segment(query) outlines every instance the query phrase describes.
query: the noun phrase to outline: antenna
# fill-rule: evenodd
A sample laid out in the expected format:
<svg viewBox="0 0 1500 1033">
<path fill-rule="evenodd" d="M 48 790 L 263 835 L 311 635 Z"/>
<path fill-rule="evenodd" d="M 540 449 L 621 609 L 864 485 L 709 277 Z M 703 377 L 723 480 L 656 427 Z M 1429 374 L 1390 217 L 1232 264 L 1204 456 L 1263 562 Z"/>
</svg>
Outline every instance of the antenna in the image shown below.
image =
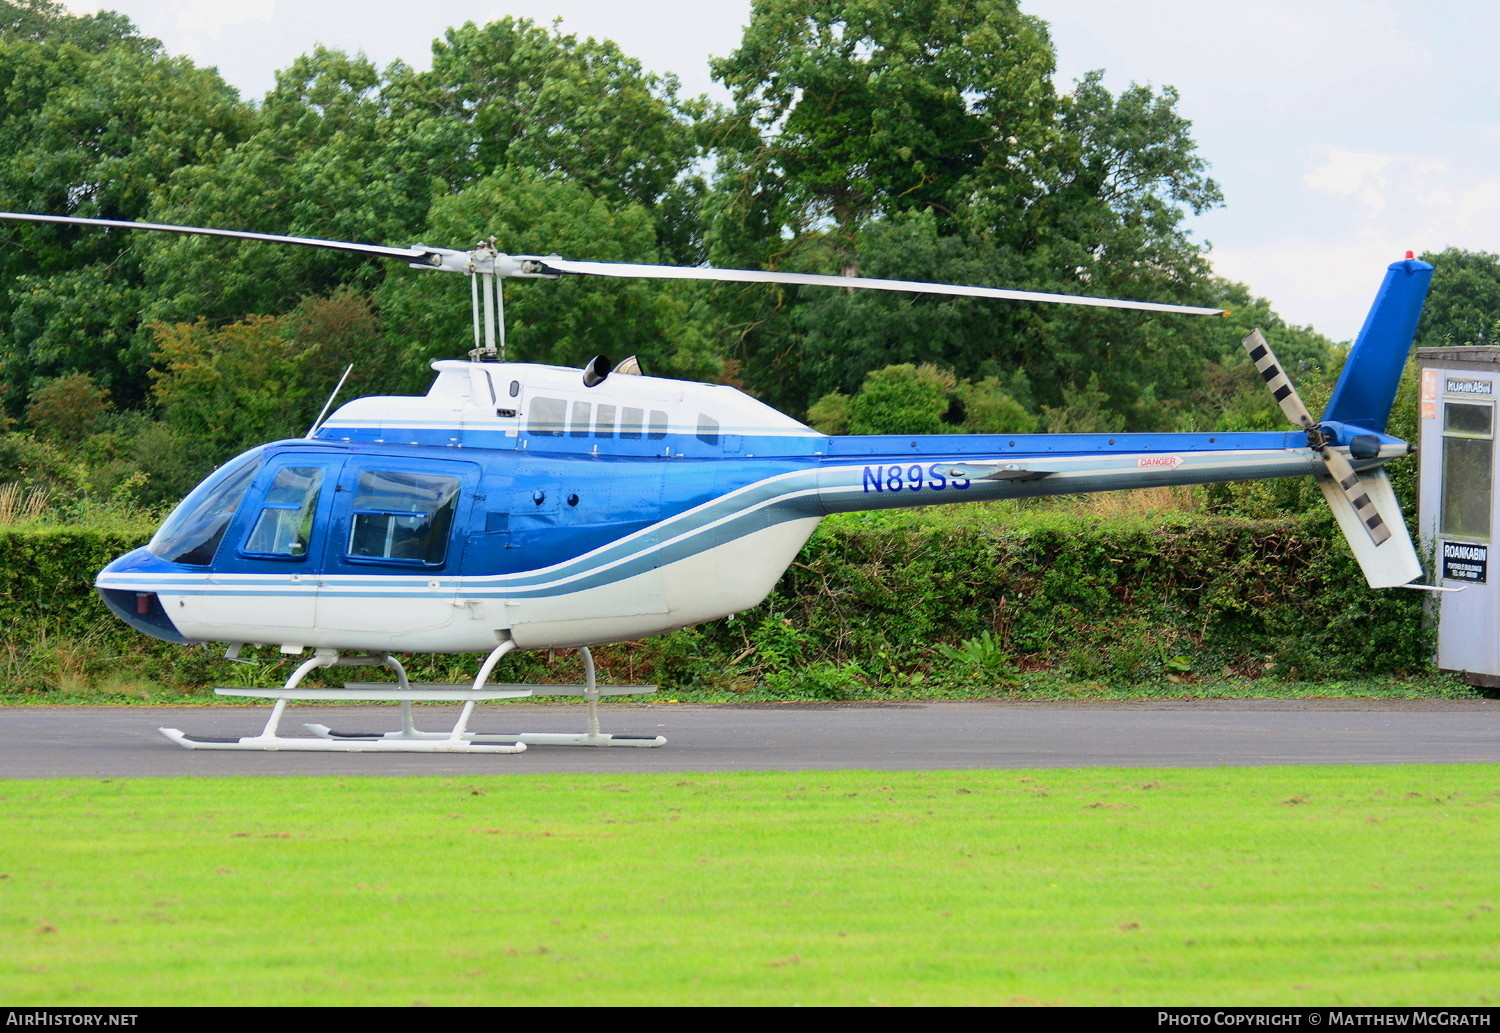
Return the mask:
<svg viewBox="0 0 1500 1033">
<path fill-rule="evenodd" d="M 346 368 L 314 423 L 309 429 L 305 437 L 310 440 L 317 429 L 322 423 L 353 367 L 352 362 Z"/>
</svg>

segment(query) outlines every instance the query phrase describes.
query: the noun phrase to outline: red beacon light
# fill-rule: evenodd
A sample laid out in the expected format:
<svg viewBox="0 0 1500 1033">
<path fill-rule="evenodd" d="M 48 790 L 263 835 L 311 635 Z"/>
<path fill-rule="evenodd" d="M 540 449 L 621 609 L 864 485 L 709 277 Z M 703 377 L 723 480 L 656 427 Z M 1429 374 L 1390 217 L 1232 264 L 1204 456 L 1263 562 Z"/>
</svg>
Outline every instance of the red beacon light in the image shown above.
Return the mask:
<svg viewBox="0 0 1500 1033">
<path fill-rule="evenodd" d="M 1415 256 L 1413 251 L 1409 250 L 1405 254 L 1406 260 L 1414 260 Z"/>
</svg>

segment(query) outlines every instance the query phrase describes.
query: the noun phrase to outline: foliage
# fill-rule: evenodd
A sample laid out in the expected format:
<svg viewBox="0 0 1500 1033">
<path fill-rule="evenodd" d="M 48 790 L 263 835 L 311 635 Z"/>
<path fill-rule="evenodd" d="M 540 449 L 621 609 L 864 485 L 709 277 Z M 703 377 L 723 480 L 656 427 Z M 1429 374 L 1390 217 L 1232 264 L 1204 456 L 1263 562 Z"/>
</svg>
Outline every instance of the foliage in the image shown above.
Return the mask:
<svg viewBox="0 0 1500 1033">
<path fill-rule="evenodd" d="M 1020 13 L 1012 0 L 924 0 L 896 8 L 869 0 L 760 0 L 739 50 L 713 67 L 735 96 L 735 108 L 716 122 L 719 173 L 711 209 L 711 253 L 717 262 L 951 282 L 999 284 L 1045 291 L 1211 303 L 1224 291 L 1181 226 L 1183 215 L 1221 202 L 1176 108 L 1176 92 L 1135 86 L 1114 98 L 1093 73 L 1061 97 L 1051 87 L 1053 55 L 1043 24 Z M 816 292 L 803 289 L 756 303 L 748 293 L 719 293 L 752 387 L 775 405 L 799 410 L 827 393 L 856 391 L 864 370 L 895 363 L 933 363 L 971 380 L 1026 370 L 1035 405 L 1066 410 L 1078 390 L 1100 393 L 1108 422 L 1161 430 L 1170 416 L 1160 399 L 1191 391 L 1203 362 L 1203 328 L 1180 317 L 871 292 Z"/>
<path fill-rule="evenodd" d="M 298 383 L 297 372 L 305 353 L 290 339 L 283 318 L 256 316 L 218 329 L 203 319 L 191 324 L 155 325 L 160 370 L 152 391 L 171 424 L 195 440 L 201 453 L 219 462 L 263 441 L 292 437 L 306 430 L 296 424 L 298 410 L 306 407 L 306 391 Z"/>
<path fill-rule="evenodd" d="M 40 440 L 30 433 L 0 433 L 0 470 L 4 471 L 4 481 L 32 488 L 50 489 L 67 482 L 69 464 L 67 457 L 56 446 Z"/>
<path fill-rule="evenodd" d="M 1054 57 L 1042 22 L 1020 14 L 1013 0 L 921 0 L 896 7 L 873 0 L 758 0 L 740 46 L 730 57 L 713 62 L 714 75 L 734 94 L 734 107 L 718 129 L 720 151 L 728 162 L 722 183 L 734 193 L 722 216 L 743 231 L 756 219 L 765 220 L 758 233 L 778 237 L 784 227 L 794 239 L 827 224 L 838 267 L 852 272 L 859 267 L 857 234 L 872 219 L 904 211 L 941 213 L 943 220 L 957 220 L 976 189 L 1024 203 L 1037 167 L 1034 155 L 1043 148 L 1053 99 L 1050 83 Z"/>
<path fill-rule="evenodd" d="M 146 218 L 154 197 L 175 171 L 204 161 L 241 135 L 249 114 L 215 72 L 163 54 L 157 42 L 137 36 L 129 22 L 117 16 L 73 20 L 51 4 L 6 5 L 25 25 L 0 35 L 0 190 L 9 209 L 120 219 Z M 6 384 L 16 413 L 33 381 L 78 372 L 89 373 L 121 403 L 138 405 L 144 394 L 143 371 L 149 359 L 136 336 L 149 295 L 143 284 L 137 241 L 94 229 L 25 223 L 6 227 L 6 248 L 0 248 L 0 380 Z"/>
<path fill-rule="evenodd" d="M 893 433 L 932 434 L 944 431 L 944 419 L 949 407 L 947 395 L 955 386 L 954 378 L 928 365 L 919 368 L 908 363 L 884 368 L 868 374 L 864 385 L 850 403 L 850 434 L 888 434 Z"/>
<path fill-rule="evenodd" d="M 929 364 L 916 366 L 909 363 L 889 366 L 868 373 L 858 393 L 851 398 L 835 391 L 823 397 L 809 409 L 809 424 L 826 434 L 1030 433 L 1036 429 L 1037 422 L 1012 395 L 1001 387 L 998 378 L 989 377 L 977 383 L 958 380 L 952 372 Z M 1024 389 L 1027 383 L 1023 376 L 1013 379 Z"/>
<path fill-rule="evenodd" d="M 108 390 L 98 385 L 87 373 L 73 373 L 51 380 L 33 392 L 31 401 L 27 408 L 27 421 L 40 438 L 66 444 L 76 444 L 97 429 L 101 419 L 110 407 Z"/>
<path fill-rule="evenodd" d="M 1439 253 L 1423 253 L 1421 259 L 1435 266 L 1428 299 L 1417 328 L 1416 341 L 1418 347 L 1459 346 L 1500 343 L 1500 277 L 1500 255 L 1449 248 Z"/>
<path fill-rule="evenodd" d="M 133 525 L 120 523 L 87 527 L 11 526 L 0 528 L 0 622 L 11 628 L 39 618 L 57 617 L 67 621 L 78 635 L 102 616 L 104 612 L 92 588 L 93 575 L 115 557 L 144 543 L 149 533 L 138 522 Z"/>
<path fill-rule="evenodd" d="M 998 689 L 1013 690 L 1021 686 L 1014 658 L 995 633 L 985 628 L 977 635 L 955 646 L 940 642 L 934 647 L 935 651 L 953 665 L 952 676 L 974 689 L 993 691 Z"/>
<path fill-rule="evenodd" d="M 135 36 L 135 29 L 125 16 L 109 11 L 103 11 L 82 15 L 73 15 L 57 0 L 0 0 L 0 41 L 21 41 L 35 43 L 66 43 L 87 52 L 98 52 L 126 39 L 132 39 L 147 47 L 155 42 Z"/>
<path fill-rule="evenodd" d="M 159 195 L 151 213 L 154 221 L 198 226 L 227 227 L 310 238 L 404 244 L 418 238 L 430 197 L 435 159 L 421 150 L 432 143 L 393 111 L 382 76 L 368 60 L 319 47 L 278 74 L 276 87 L 267 95 L 248 137 L 213 158 L 179 170 Z M 389 261 L 315 249 L 197 237 L 153 234 L 141 243 L 154 293 L 148 316 L 160 321 L 231 320 L 250 314 L 282 314 L 305 295 L 332 295 L 341 287 L 367 292 L 378 286 L 388 271 Z"/>
<path fill-rule="evenodd" d="M 611 41 L 564 34 L 555 24 L 550 31 L 527 20 L 507 17 L 480 27 L 472 22 L 449 30 L 434 45 L 431 72 L 397 74 L 394 86 L 404 105 L 432 135 L 441 137 L 450 149 L 449 164 L 440 174 L 453 188 L 461 188 L 506 167 L 550 170 L 615 206 L 638 205 L 651 210 L 663 203 L 697 154 L 692 124 L 704 102 L 679 100 L 677 79 L 647 73 Z M 427 128 L 434 121 L 443 129 Z"/>
<path fill-rule="evenodd" d="M 492 235 L 503 250 L 621 261 L 715 262 L 1229 305 L 1235 317 L 1220 321 L 930 296 L 718 285 L 510 281 L 506 299 L 512 357 L 575 365 L 595 355 L 639 354 L 648 372 L 736 383 L 794 415 L 828 398 L 817 423 L 846 430 L 1206 429 L 1278 422 L 1248 377 L 1237 337 L 1260 324 L 1295 371 L 1331 363 L 1332 346 L 1309 330 L 1284 326 L 1265 302 L 1211 276 L 1181 217 L 1220 202 L 1171 87 L 1107 91 L 1095 72 L 1066 89 L 1053 83 L 1054 53 L 1044 25 L 1009 0 L 919 0 L 896 7 L 868 0 L 758 0 L 739 48 L 713 66 L 734 97 L 728 109 L 683 96 L 674 77 L 653 75 L 615 45 L 512 17 L 451 28 L 436 42 L 429 72 L 320 47 L 292 61 L 258 105 L 243 104 L 215 73 L 168 54 L 117 14 L 76 18 L 48 0 L 0 3 L 0 177 L 8 207 L 358 241 L 462 245 Z M 288 426 L 304 427 L 347 362 L 356 364 L 350 393 L 421 391 L 430 359 L 464 354 L 472 341 L 465 292 L 455 277 L 424 277 L 383 259 L 220 239 L 8 223 L 0 236 L 0 400 L 13 418 L 66 378 L 85 374 L 123 414 L 161 419 L 159 431 L 118 419 L 64 442 L 71 454 L 104 432 L 127 434 L 116 445 L 87 444 L 112 469 L 145 439 L 185 444 L 146 470 L 153 499 L 269 423 L 267 412 L 211 417 L 173 388 L 189 371 L 167 368 L 155 326 L 203 322 L 205 336 L 270 318 L 302 352 L 243 360 L 243 367 L 283 376 Z M 897 384 L 866 376 L 892 366 L 940 371 L 946 408 L 892 396 Z"/>
<path fill-rule="evenodd" d="M 849 433 L 851 416 L 850 411 L 850 397 L 838 392 L 833 392 L 824 396 L 808 408 L 806 423 L 822 433 L 832 435 L 843 435 Z"/>
<path fill-rule="evenodd" d="M 1328 678 L 1347 671 L 1422 672 L 1430 670 L 1433 640 L 1423 621 L 1422 601 L 1407 594 L 1370 592 L 1330 519 L 1258 521 L 1195 519 L 1173 514 L 1155 521 L 1115 521 L 1101 525 L 1065 511 L 1038 510 L 1015 523 L 904 513 L 867 515 L 827 521 L 765 605 L 736 619 L 703 626 L 702 636 L 728 656 L 739 642 L 751 646 L 750 663 L 768 649 L 777 658 L 788 654 L 784 643 L 795 633 L 795 663 L 860 663 L 870 678 L 889 686 L 909 683 L 913 675 L 941 676 L 955 658 L 938 646 L 982 654 L 988 632 L 997 665 L 1004 654 L 1022 671 L 1062 670 L 1071 677 L 1137 685 L 1184 674 Z M 780 625 L 770 640 L 762 639 L 773 622 Z"/>
</svg>

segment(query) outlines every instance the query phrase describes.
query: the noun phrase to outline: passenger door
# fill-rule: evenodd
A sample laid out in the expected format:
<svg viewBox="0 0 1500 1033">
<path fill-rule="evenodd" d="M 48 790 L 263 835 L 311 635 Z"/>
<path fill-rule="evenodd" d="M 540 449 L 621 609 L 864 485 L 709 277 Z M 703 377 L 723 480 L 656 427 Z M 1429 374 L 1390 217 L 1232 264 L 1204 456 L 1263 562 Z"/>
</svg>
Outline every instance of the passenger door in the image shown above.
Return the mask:
<svg viewBox="0 0 1500 1033">
<path fill-rule="evenodd" d="M 338 479 L 325 550 L 324 574 L 318 598 L 317 621 L 320 628 L 383 635 L 399 635 L 442 627 L 452 622 L 465 536 L 479 480 L 479 466 L 466 462 L 373 456 L 348 459 Z"/>
</svg>

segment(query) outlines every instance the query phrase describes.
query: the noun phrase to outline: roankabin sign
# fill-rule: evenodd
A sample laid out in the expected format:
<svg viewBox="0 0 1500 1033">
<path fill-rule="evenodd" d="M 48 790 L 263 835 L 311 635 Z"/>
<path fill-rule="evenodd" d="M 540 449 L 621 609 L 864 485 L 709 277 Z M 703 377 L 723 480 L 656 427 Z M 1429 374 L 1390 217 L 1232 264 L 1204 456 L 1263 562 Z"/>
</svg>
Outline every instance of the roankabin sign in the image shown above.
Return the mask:
<svg viewBox="0 0 1500 1033">
<path fill-rule="evenodd" d="M 1448 580 L 1455 580 L 1480 584 L 1487 583 L 1487 546 L 1465 542 L 1441 541 L 1441 578 Z"/>
</svg>

